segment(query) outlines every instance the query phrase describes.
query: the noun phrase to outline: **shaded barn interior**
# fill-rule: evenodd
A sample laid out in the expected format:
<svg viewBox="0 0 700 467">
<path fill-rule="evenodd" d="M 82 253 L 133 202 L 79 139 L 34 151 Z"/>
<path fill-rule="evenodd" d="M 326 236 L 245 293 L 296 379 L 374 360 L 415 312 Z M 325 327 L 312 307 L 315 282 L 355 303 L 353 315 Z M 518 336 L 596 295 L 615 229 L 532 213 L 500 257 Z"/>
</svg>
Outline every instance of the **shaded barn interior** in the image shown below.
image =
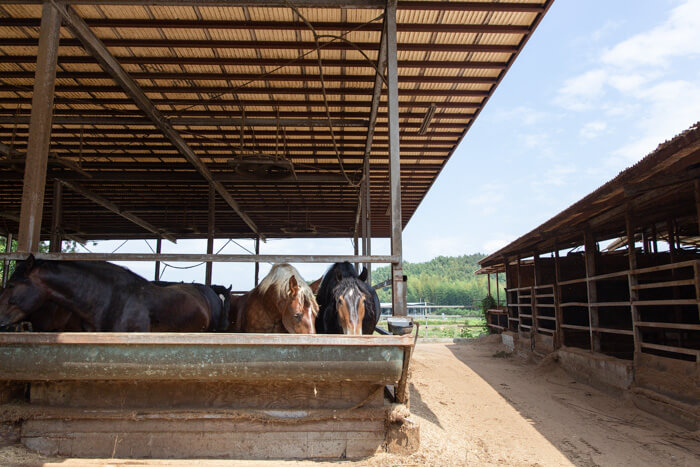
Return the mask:
<svg viewBox="0 0 700 467">
<path fill-rule="evenodd" d="M 1 254 L 4 260 L 18 260 L 38 251 L 39 240 L 51 240 L 51 251 L 36 258 L 68 260 L 207 261 L 209 283 L 212 261 L 333 263 L 340 260 L 391 263 L 394 315 L 406 313 L 401 231 L 551 5 L 551 0 L 524 2 L 471 2 L 347 0 L 73 0 L 43 3 L 38 0 L 0 0 L 0 232 L 18 239 L 18 252 Z M 152 457 L 337 458 L 365 456 L 394 445 L 407 448 L 407 435 L 418 432 L 408 410 L 408 368 L 414 341 L 411 336 L 315 336 L 284 334 L 234 334 L 0 333 L 0 403 L 16 417 L 0 420 L 0 434 L 48 455 Z M 214 238 L 289 238 L 354 238 L 355 255 L 212 255 Z M 60 254 L 61 240 L 133 239 L 208 238 L 207 254 L 112 254 Z M 391 255 L 372 255 L 371 237 L 391 237 Z"/>
<path fill-rule="evenodd" d="M 691 426 L 698 426 L 698 372 L 700 345 L 700 127 L 697 125 L 658 147 L 654 152 L 569 208 L 482 261 L 480 273 L 505 272 L 507 305 L 490 313 L 488 326 L 499 332 L 506 332 L 516 337 L 518 349 L 541 355 L 557 350 L 566 367 L 599 384 L 620 389 L 630 389 L 653 400 L 663 399 L 673 418 Z"/>
</svg>

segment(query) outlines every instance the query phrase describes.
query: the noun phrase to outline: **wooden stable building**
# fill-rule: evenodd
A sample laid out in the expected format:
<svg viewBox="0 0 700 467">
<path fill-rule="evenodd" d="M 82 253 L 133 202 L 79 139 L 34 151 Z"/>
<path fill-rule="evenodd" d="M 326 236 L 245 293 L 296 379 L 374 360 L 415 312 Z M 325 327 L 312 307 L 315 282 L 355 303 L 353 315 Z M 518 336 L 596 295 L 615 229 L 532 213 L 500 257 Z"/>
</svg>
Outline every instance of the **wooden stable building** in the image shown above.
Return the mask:
<svg viewBox="0 0 700 467">
<path fill-rule="evenodd" d="M 0 0 L 0 232 L 18 240 L 18 251 L 1 254 L 4 261 L 25 259 L 30 252 L 45 260 L 206 261 L 208 283 L 213 262 L 350 262 L 391 264 L 394 315 L 406 314 L 401 231 L 549 8 L 553 0 L 507 1 L 275 0 Z M 358 457 L 393 445 L 407 447 L 412 424 L 408 410 L 408 366 L 414 339 L 408 336 L 174 335 L 0 333 L 0 432 L 42 452 L 69 456 L 182 457 Z M 266 238 L 353 238 L 355 255 L 260 255 Z M 158 246 L 153 254 L 61 254 L 61 240 L 155 239 Z M 256 255 L 214 255 L 214 238 L 256 238 Z M 208 238 L 207 254 L 161 254 L 161 240 Z M 391 238 L 390 255 L 372 255 L 372 237 Z M 37 254 L 39 243 L 50 239 L 51 253 Z"/>
<path fill-rule="evenodd" d="M 507 306 L 489 311 L 489 327 L 500 333 L 521 352 L 543 356 L 555 351 L 564 368 L 594 385 L 631 394 L 637 404 L 691 428 L 697 428 L 699 419 L 700 295 L 700 124 L 660 146 L 652 153 L 592 193 L 537 228 L 481 261 L 481 274 L 505 272 Z"/>
</svg>

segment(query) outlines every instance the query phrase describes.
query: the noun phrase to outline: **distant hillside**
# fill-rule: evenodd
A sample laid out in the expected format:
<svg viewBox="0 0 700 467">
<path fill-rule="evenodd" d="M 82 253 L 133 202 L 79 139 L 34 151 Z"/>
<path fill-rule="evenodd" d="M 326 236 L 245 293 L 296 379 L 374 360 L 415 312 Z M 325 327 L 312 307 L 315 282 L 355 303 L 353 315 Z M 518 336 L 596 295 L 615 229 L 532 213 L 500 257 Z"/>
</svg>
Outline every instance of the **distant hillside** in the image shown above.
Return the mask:
<svg viewBox="0 0 700 467">
<path fill-rule="evenodd" d="M 424 300 L 441 305 L 452 305 L 475 306 L 487 293 L 486 277 L 473 274 L 479 267 L 477 262 L 487 256 L 483 254 L 474 254 L 454 257 L 439 256 L 430 261 L 422 263 L 414 263 L 404 262 L 404 274 L 408 275 L 407 292 L 408 302 L 414 302 Z M 386 266 L 373 270 L 371 281 L 375 284 L 390 278 L 390 268 Z M 390 290 L 379 291 L 379 297 L 382 302 L 390 302 Z M 495 284 L 492 284 L 492 290 L 495 294 Z"/>
</svg>

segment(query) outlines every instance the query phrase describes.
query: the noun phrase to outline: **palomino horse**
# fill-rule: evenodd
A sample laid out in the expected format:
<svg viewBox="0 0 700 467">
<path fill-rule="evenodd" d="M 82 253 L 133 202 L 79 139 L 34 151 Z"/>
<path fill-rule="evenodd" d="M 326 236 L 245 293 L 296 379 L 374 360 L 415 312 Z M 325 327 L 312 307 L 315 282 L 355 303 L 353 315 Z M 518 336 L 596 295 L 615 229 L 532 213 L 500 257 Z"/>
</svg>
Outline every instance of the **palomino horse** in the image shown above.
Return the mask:
<svg viewBox="0 0 700 467">
<path fill-rule="evenodd" d="M 317 333 L 358 335 L 373 333 L 380 316 L 380 305 L 378 297 L 374 289 L 365 282 L 367 271 L 363 270 L 362 274 L 358 276 L 354 267 L 349 262 L 335 263 L 325 274 L 318 291 L 317 298 L 320 310 L 316 320 Z"/>
<path fill-rule="evenodd" d="M 232 298 L 232 307 L 231 318 L 233 323 L 232 327 L 234 332 L 296 333 L 311 334 L 315 333 L 315 321 L 318 309 L 314 294 L 295 268 L 288 264 L 276 264 L 256 288 L 240 297 Z"/>
<path fill-rule="evenodd" d="M 0 326 L 19 322 L 49 302 L 76 314 L 82 322 L 82 328 L 87 331 L 178 332 L 198 332 L 212 330 L 215 325 L 205 301 L 195 287 L 188 284 L 160 288 L 151 284 L 146 280 L 126 269 L 106 262 L 66 261 L 53 261 L 37 260 L 31 255 L 26 261 L 18 262 L 17 267 L 0 298 Z"/>
</svg>

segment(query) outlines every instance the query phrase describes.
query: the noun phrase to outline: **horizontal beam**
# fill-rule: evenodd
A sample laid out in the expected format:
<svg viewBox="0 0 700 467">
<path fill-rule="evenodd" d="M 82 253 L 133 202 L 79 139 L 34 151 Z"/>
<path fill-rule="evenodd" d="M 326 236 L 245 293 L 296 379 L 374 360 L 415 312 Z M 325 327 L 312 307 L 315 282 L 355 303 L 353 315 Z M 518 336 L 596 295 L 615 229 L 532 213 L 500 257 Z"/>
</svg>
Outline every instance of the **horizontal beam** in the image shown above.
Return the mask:
<svg viewBox="0 0 700 467">
<path fill-rule="evenodd" d="M 223 126 L 240 127 L 243 122 L 245 126 L 290 127 L 327 127 L 329 121 L 325 119 L 295 118 L 246 118 L 244 123 L 242 118 L 172 118 L 168 120 L 170 124 L 176 126 Z M 77 117 L 57 116 L 53 118 L 53 125 L 78 125 L 91 124 L 114 125 L 154 125 L 150 120 L 138 117 L 134 118 L 130 117 Z M 367 121 L 363 119 L 336 119 L 331 121 L 334 127 L 366 127 Z M 29 125 L 29 116 L 11 117 L 0 117 L 0 124 L 20 124 Z"/>
<path fill-rule="evenodd" d="M 189 94 L 194 93 L 215 94 L 228 93 L 232 90 L 230 86 L 161 86 L 143 85 L 142 90 L 147 93 Z M 310 96 L 311 95 L 322 95 L 322 87 L 282 87 L 278 86 L 262 87 L 246 86 L 237 94 L 252 95 L 260 95 L 281 94 Z M 490 91 L 474 90 L 401 89 L 401 97 L 433 96 L 438 97 L 486 97 Z M 55 89 L 56 93 L 78 93 L 82 92 L 119 93 L 123 92 L 122 87 L 109 85 L 57 85 Z M 369 96 L 372 91 L 370 87 L 362 88 L 326 87 L 326 95 L 340 95 L 347 96 L 352 95 Z M 29 92 L 31 91 L 20 86 L 0 85 L 0 92 Z M 382 89 L 382 94 L 386 95 L 386 89 Z"/>
<path fill-rule="evenodd" d="M 293 82 L 297 83 L 310 82 L 320 82 L 319 74 L 297 74 L 277 73 L 262 75 L 258 73 L 186 72 L 139 72 L 135 71 L 129 73 L 133 79 L 146 80 L 179 80 L 232 81 L 252 81 Z M 448 76 L 414 75 L 400 75 L 398 79 L 399 83 L 456 84 L 496 84 L 499 79 L 492 77 Z M 110 75 L 104 72 L 80 71 L 58 71 L 56 79 L 111 79 Z M 374 83 L 374 76 L 369 74 L 363 75 L 323 74 L 324 82 L 350 82 L 357 83 L 361 82 Z M 10 79 L 34 79 L 33 72 L 23 71 L 3 71 L 3 78 Z M 245 87 L 241 87 L 237 92 L 243 94 Z M 28 87 L 24 90 L 28 92 L 32 89 Z"/>
<path fill-rule="evenodd" d="M 78 235 L 67 233 L 65 231 L 61 233 L 65 239 L 70 240 L 76 242 L 80 244 L 85 244 L 86 240 Z M 10 213 L 0 212 L 0 218 L 9 220 L 14 222 L 19 223 L 19 218 L 20 220 L 19 214 L 14 214 Z M 48 229 L 44 228 L 43 230 L 46 234 L 50 233 Z"/>
<path fill-rule="evenodd" d="M 200 106 L 209 105 L 237 107 L 241 106 L 245 108 L 252 107 L 270 107 L 275 109 L 279 107 L 320 107 L 325 105 L 325 101 L 319 100 L 287 99 L 272 100 L 264 99 L 217 99 L 213 101 L 194 98 L 151 98 L 153 105 L 186 106 Z M 102 105 L 117 105 L 122 106 L 133 105 L 133 100 L 126 98 L 66 98 L 58 96 L 54 100 L 55 105 L 94 105 L 98 102 Z M 480 102 L 418 102 L 404 101 L 399 103 L 399 108 L 427 108 L 432 106 L 443 109 L 452 109 L 479 108 Z M 336 108 L 366 108 L 371 106 L 371 101 L 339 100 L 327 100 L 329 107 Z M 0 97 L 0 104 L 19 105 L 28 105 L 32 102 L 30 97 Z M 380 101 L 379 106 L 386 108 L 386 101 Z"/>
<path fill-rule="evenodd" d="M 112 202 L 101 196 L 73 182 L 59 179 L 59 182 L 67 187 L 108 210 L 122 217 L 152 233 L 161 236 L 174 243 L 178 240 L 173 235 L 162 229 L 159 229 L 135 215 L 127 211 L 122 210 L 121 208 Z"/>
<path fill-rule="evenodd" d="M 297 30 L 308 31 L 308 26 L 302 21 L 246 21 L 179 19 L 134 19 L 112 18 L 88 18 L 84 21 L 92 28 L 138 28 L 151 29 L 155 28 L 170 29 L 199 29 L 236 30 Z M 418 23 L 401 23 L 396 25 L 399 32 L 428 32 L 463 33 L 527 34 L 530 30 L 529 26 L 516 25 Z M 382 26 L 380 22 L 363 23 L 349 22 L 311 22 L 316 31 L 381 31 Z M 3 18 L 2 25 L 8 27 L 40 27 L 40 18 Z"/>
<path fill-rule="evenodd" d="M 545 11 L 545 6 L 539 3 L 491 2 L 480 2 L 458 1 L 453 2 L 433 1 L 410 1 L 397 1 L 397 9 L 402 10 L 427 11 L 491 11 L 539 13 Z M 243 6 L 256 7 L 289 7 L 289 2 L 282 0 L 61 0 L 65 4 L 118 5 L 158 5 L 181 6 L 229 6 L 239 7 Z M 386 6 L 386 1 L 378 0 L 296 0 L 292 3 L 297 7 L 324 8 L 358 8 L 383 10 Z M 0 0 L 0 4 L 41 4 L 44 0 Z"/>
<path fill-rule="evenodd" d="M 232 262 L 307 263 L 361 262 L 366 263 L 398 263 L 399 257 L 388 255 L 362 255 L 358 256 L 350 255 L 259 255 L 227 254 L 167 254 L 115 253 L 38 253 L 34 255 L 36 259 L 45 260 L 84 261 L 157 261 L 180 262 Z M 0 253 L 0 258 L 11 260 L 25 260 L 29 254 L 22 252 L 12 252 L 10 253 Z"/>
<path fill-rule="evenodd" d="M 264 50 L 316 50 L 317 44 L 312 41 L 301 42 L 293 41 L 254 41 L 232 40 L 202 40 L 180 39 L 118 39 L 101 39 L 106 47 L 155 48 L 175 49 L 179 48 L 196 49 L 241 49 Z M 456 52 L 515 53 L 519 50 L 517 46 L 495 44 L 467 44 L 421 43 L 404 42 L 397 44 L 397 51 L 417 51 Z M 335 42 L 321 42 L 322 48 L 329 50 L 378 50 L 378 44 L 372 42 L 350 43 L 337 41 Z M 2 45 L 6 47 L 34 47 L 38 45 L 38 39 L 28 38 L 2 38 Z M 75 39 L 61 39 L 61 47 L 81 47 L 82 43 Z"/>
</svg>

